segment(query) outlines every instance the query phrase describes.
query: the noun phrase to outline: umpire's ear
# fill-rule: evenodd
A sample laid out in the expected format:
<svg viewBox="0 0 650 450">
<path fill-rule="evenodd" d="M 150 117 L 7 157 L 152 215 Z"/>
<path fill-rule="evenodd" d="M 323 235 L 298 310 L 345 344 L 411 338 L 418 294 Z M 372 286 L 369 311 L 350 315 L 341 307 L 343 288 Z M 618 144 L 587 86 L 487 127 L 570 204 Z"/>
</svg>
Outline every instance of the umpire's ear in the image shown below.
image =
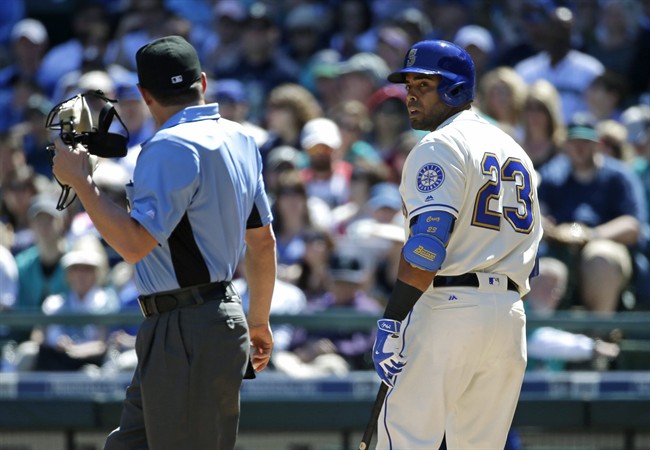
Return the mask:
<svg viewBox="0 0 650 450">
<path fill-rule="evenodd" d="M 201 72 L 202 91 L 202 94 L 206 94 L 205 93 L 207 89 L 208 82 L 207 80 L 207 76 L 205 72 Z"/>
</svg>

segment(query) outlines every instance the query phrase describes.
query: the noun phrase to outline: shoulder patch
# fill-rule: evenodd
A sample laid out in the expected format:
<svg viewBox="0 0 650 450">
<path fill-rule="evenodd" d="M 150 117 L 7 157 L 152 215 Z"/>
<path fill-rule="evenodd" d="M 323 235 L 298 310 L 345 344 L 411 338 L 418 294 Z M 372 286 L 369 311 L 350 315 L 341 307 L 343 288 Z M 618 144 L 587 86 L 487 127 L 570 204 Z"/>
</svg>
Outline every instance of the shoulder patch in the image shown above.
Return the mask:
<svg viewBox="0 0 650 450">
<path fill-rule="evenodd" d="M 417 187 L 418 191 L 428 193 L 438 188 L 444 182 L 444 172 L 439 165 L 432 163 L 428 163 L 420 168 L 417 175 Z"/>
</svg>

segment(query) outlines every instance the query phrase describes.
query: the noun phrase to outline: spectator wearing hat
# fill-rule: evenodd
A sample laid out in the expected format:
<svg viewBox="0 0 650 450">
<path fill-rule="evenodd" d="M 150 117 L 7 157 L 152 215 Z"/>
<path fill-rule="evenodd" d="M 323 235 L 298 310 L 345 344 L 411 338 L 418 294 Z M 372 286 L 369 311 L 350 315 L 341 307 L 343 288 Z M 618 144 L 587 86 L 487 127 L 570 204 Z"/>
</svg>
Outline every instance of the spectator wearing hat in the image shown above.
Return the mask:
<svg viewBox="0 0 650 450">
<path fill-rule="evenodd" d="M 374 92 L 381 87 L 387 84 L 386 78 L 390 72 L 388 66 L 384 60 L 376 54 L 367 52 L 361 52 L 340 63 L 338 73 L 338 79 L 340 83 L 340 99 L 354 99 L 366 104 Z"/>
<path fill-rule="evenodd" d="M 629 142 L 635 149 L 636 155 L 643 157 L 648 157 L 650 150 L 650 104 L 639 104 L 628 107 L 624 110 L 621 116 L 621 123 L 627 128 L 627 138 Z"/>
<path fill-rule="evenodd" d="M 99 90 L 103 92 L 108 98 L 115 98 L 116 92 L 116 85 L 114 79 L 106 70 L 102 69 L 90 70 L 86 71 L 80 70 L 71 72 L 61 77 L 55 88 L 52 98 L 57 103 L 67 99 L 77 94 L 85 94 Z M 105 103 L 102 100 L 93 96 L 88 96 L 86 99 L 92 115 L 94 124 L 98 123 L 99 112 Z"/>
<path fill-rule="evenodd" d="M 314 330 L 296 329 L 290 349 L 296 357 L 283 360 L 280 368 L 289 372 L 289 368 L 303 369 L 305 363 L 312 369 L 308 374 L 345 373 L 351 370 L 366 370 L 372 365 L 370 353 L 374 342 L 374 331 L 364 330 L 349 331 L 327 330 Z M 371 278 L 371 272 L 362 259 L 340 248 L 330 256 L 328 270 L 330 281 L 328 291 L 320 297 L 308 301 L 304 313 L 325 314 L 329 312 L 352 312 L 361 315 L 379 315 L 384 307 L 376 300 L 367 294 L 365 290 Z"/>
<path fill-rule="evenodd" d="M 268 140 L 268 132 L 263 128 L 249 121 L 248 119 L 250 108 L 246 91 L 244 85 L 241 81 L 234 79 L 221 79 L 216 81 L 214 91 L 210 94 L 219 105 L 219 112 L 222 117 L 236 122 L 242 125 L 245 129 L 254 139 L 259 148 Z"/>
<path fill-rule="evenodd" d="M 19 295 L 16 308 L 22 310 L 38 310 L 47 296 L 64 292 L 67 288 L 61 260 L 65 252 L 66 244 L 65 238 L 66 226 L 63 213 L 57 210 L 55 198 L 48 194 L 41 194 L 34 197 L 28 210 L 29 224 L 35 238 L 35 244 L 15 255 L 19 273 Z"/>
<path fill-rule="evenodd" d="M 471 24 L 461 27 L 456 33 L 452 41 L 462 47 L 469 53 L 475 65 L 476 75 L 478 81 L 482 76 L 491 66 L 495 48 L 494 40 L 490 31 L 485 28 L 478 25 Z"/>
<path fill-rule="evenodd" d="M 279 186 L 279 179 L 284 173 L 291 172 L 296 172 L 306 164 L 304 153 L 294 147 L 287 145 L 281 145 L 272 149 L 267 155 L 263 173 L 266 188 L 269 193 L 271 200 Z"/>
<path fill-rule="evenodd" d="M 137 86 L 138 82 L 137 75 L 132 72 L 127 72 L 114 78 L 114 94 L 117 101 L 116 108 L 126 127 L 129 131 L 128 146 L 140 145 L 153 134 L 155 124 L 151 115 L 148 111 Z"/>
<path fill-rule="evenodd" d="M 49 41 L 47 30 L 41 22 L 32 18 L 24 18 L 16 23 L 12 28 L 10 36 L 11 50 L 11 63 L 0 70 L 0 95 L 4 96 L 11 87 L 16 78 L 21 78 L 36 81 L 43 57 L 48 47 Z"/>
<path fill-rule="evenodd" d="M 303 80 L 307 81 L 310 77 L 312 58 L 314 54 L 327 47 L 327 39 L 330 29 L 330 13 L 329 9 L 322 5 L 312 4 L 301 4 L 289 10 L 284 21 L 285 41 L 286 52 L 291 59 L 301 67 L 299 79 L 304 86 Z"/>
<path fill-rule="evenodd" d="M 337 237 L 344 236 L 349 225 L 359 220 L 368 219 L 372 214 L 368 207 L 368 202 L 372 187 L 379 183 L 387 181 L 389 174 L 385 166 L 381 165 L 356 165 L 353 169 L 350 182 L 350 194 L 347 202 L 332 209 L 332 216 L 333 222 L 332 229 Z"/>
<path fill-rule="evenodd" d="M 378 32 L 376 48 L 375 53 L 383 59 L 389 68 L 393 68 L 402 67 L 404 56 L 407 52 L 411 44 L 409 37 L 405 30 L 395 25 L 383 25 Z"/>
<path fill-rule="evenodd" d="M 373 263 L 373 271 L 387 264 L 388 258 L 396 256 L 393 252 L 395 242 L 403 242 L 404 230 L 403 232 L 402 198 L 397 184 L 390 182 L 379 182 L 370 188 L 368 198 L 363 208 L 366 215 L 350 222 L 347 226 L 344 235 L 339 238 L 339 245 L 344 246 L 354 246 L 360 249 L 362 254 Z"/>
<path fill-rule="evenodd" d="M 93 172 L 93 179 L 99 190 L 116 204 L 126 211 L 128 208 L 128 204 L 126 190 L 126 186 L 132 178 L 132 173 L 129 173 L 125 167 L 114 160 L 101 158 Z M 72 218 L 66 236 L 67 245 L 75 245 L 75 243 L 89 234 L 98 238 L 102 244 L 107 255 L 110 269 L 123 260 L 121 256 L 101 238 L 100 234 L 86 211 L 83 210 L 76 213 Z"/>
<path fill-rule="evenodd" d="M 644 291 L 638 290 L 650 275 L 644 269 L 640 259 L 646 242 L 641 229 L 648 219 L 641 181 L 624 162 L 603 154 L 596 129 L 590 122 L 582 117 L 576 117 L 569 127 L 563 154 L 558 155 L 541 169 L 541 182 L 538 190 L 545 231 L 545 244 L 542 248 L 542 256 L 552 256 L 561 260 L 571 268 L 568 297 L 576 299 L 577 304 L 568 306 L 582 306 L 593 312 L 608 313 L 633 306 L 623 302 L 625 291 L 638 292 L 640 301 Z"/>
<path fill-rule="evenodd" d="M 240 30 L 240 36 L 242 48 L 235 63 L 229 68 L 213 68 L 212 75 L 217 79 L 238 79 L 244 84 L 250 105 L 249 120 L 258 125 L 262 122 L 266 98 L 274 88 L 286 83 L 298 83 L 300 68 L 281 48 L 281 33 L 271 10 L 264 2 L 254 2 L 248 9 L 246 19 Z"/>
<path fill-rule="evenodd" d="M 633 149 L 633 159 L 631 166 L 636 174 L 641 178 L 644 189 L 646 203 L 650 212 L 650 105 L 640 104 L 629 107 L 624 110 L 621 116 L 621 121 L 626 129 L 626 140 Z"/>
<path fill-rule="evenodd" d="M 115 162 L 123 166 L 128 173 L 132 174 L 142 144 L 154 134 L 155 130 L 155 123 L 137 87 L 137 78 L 133 73 L 129 73 L 119 77 L 115 80 L 115 97 L 117 100 L 115 107 L 129 133 L 129 139 L 127 143 L 128 148 L 127 155 L 123 158 L 115 159 Z M 111 128 L 115 127 L 121 130 L 109 130 L 113 132 L 123 133 L 121 129 L 121 124 L 114 121 Z"/>
<path fill-rule="evenodd" d="M 624 110 L 621 116 L 621 121 L 627 130 L 628 136 L 628 140 L 634 147 L 637 155 L 645 158 L 650 157 L 650 104 L 639 104 L 628 107 Z"/>
<path fill-rule="evenodd" d="M 356 166 L 363 166 L 365 167 L 383 163 L 382 159 L 379 154 L 371 144 L 367 141 L 367 137 L 372 130 L 372 124 L 368 107 L 363 103 L 357 100 L 344 100 L 329 111 L 328 115 L 338 126 L 341 132 L 342 142 L 340 149 L 344 160 Z"/>
<path fill-rule="evenodd" d="M 330 119 L 320 117 L 306 123 L 301 132 L 301 146 L 309 158 L 309 165 L 302 170 L 303 177 L 308 195 L 322 200 L 332 208 L 341 205 L 347 201 L 349 194 L 350 180 L 353 168 L 351 164 L 343 160 L 340 151 L 342 143 L 341 134 L 337 124 Z"/>
<path fill-rule="evenodd" d="M 373 92 L 366 102 L 369 112 L 372 125 L 370 132 L 367 136 L 368 142 L 372 145 L 383 161 L 390 165 L 395 153 L 397 147 L 401 141 L 402 133 L 412 130 L 408 117 L 406 105 L 406 92 L 403 86 L 392 84 L 381 87 Z"/>
<path fill-rule="evenodd" d="M 107 325 L 74 325 L 50 324 L 43 327 L 36 327 L 32 332 L 31 340 L 18 346 L 17 369 L 23 371 L 29 370 L 44 371 L 71 371 L 78 370 L 89 364 L 100 366 L 103 362 L 106 354 L 108 333 Z M 104 278 L 107 268 L 107 260 L 101 244 L 94 236 L 87 236 L 66 253 L 61 260 L 69 288 L 64 292 L 47 296 L 41 307 L 43 314 L 50 316 L 61 314 L 105 314 L 118 312 L 119 306 L 118 298 L 113 291 L 103 287 Z"/>
<path fill-rule="evenodd" d="M 330 48 L 317 51 L 310 60 L 309 65 L 309 70 L 301 79 L 301 84 L 311 91 L 321 104 L 324 111 L 328 111 L 335 107 L 340 101 L 340 87 L 338 81 L 338 69 L 342 58 L 339 52 Z"/>
<path fill-rule="evenodd" d="M 396 183 L 386 181 L 375 184 L 371 187 L 367 204 L 367 209 L 370 213 L 370 217 L 372 221 L 377 224 L 398 224 L 401 226 L 402 217 L 401 213 L 402 209 L 402 198 Z"/>
<path fill-rule="evenodd" d="M 19 21 L 11 28 L 11 62 L 0 70 L 0 109 L 3 113 L 0 117 L 0 131 L 6 131 L 25 120 L 26 100 L 32 93 L 42 93 L 38 81 L 43 59 L 49 43 L 47 30 L 40 21 L 30 18 L 26 18 Z"/>
<path fill-rule="evenodd" d="M 397 185 L 390 182 L 383 182 L 375 185 L 371 188 L 370 195 L 368 202 L 368 206 L 373 215 L 374 220 L 378 223 L 386 224 L 387 223 L 393 223 L 396 214 L 400 213 L 402 209 L 402 198 Z"/>
</svg>

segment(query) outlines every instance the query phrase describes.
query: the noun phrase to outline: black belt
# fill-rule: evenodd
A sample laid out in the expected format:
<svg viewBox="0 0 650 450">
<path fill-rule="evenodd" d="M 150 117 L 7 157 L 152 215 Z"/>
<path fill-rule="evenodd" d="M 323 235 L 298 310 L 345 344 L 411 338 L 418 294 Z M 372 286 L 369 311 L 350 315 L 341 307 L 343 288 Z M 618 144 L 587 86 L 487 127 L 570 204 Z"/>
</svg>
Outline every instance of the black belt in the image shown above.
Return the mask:
<svg viewBox="0 0 650 450">
<path fill-rule="evenodd" d="M 215 282 L 212 283 L 200 285 L 138 297 L 138 302 L 145 317 L 157 314 L 168 312 L 178 308 L 201 304 L 207 301 L 222 300 L 237 295 L 230 282 Z"/>
<path fill-rule="evenodd" d="M 474 273 L 467 273 L 467 274 L 456 276 L 435 276 L 433 282 L 433 287 L 443 287 L 460 286 L 479 287 L 480 284 L 478 276 Z M 508 277 L 507 288 L 509 290 L 518 292 L 518 285 L 509 278 Z"/>
</svg>

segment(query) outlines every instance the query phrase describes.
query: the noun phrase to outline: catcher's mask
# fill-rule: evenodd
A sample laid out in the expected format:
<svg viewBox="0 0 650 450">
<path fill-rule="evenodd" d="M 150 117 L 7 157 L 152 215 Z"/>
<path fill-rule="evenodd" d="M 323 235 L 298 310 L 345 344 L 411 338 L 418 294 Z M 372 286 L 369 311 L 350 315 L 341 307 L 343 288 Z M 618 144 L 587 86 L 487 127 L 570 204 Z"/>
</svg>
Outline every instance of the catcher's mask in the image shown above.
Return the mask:
<svg viewBox="0 0 650 450">
<path fill-rule="evenodd" d="M 58 131 L 61 138 L 64 143 L 72 146 L 78 143 L 82 144 L 90 154 L 105 158 L 118 158 L 126 156 L 128 147 L 129 133 L 127 128 L 112 104 L 118 100 L 107 98 L 100 89 L 82 94 L 78 94 L 54 106 L 47 116 L 45 125 L 47 129 Z M 87 96 L 94 96 L 106 102 L 99 113 L 98 124 L 94 127 L 90 110 L 85 98 Z M 75 199 L 76 195 L 68 202 L 70 187 L 63 184 L 57 180 L 62 189 L 56 209 L 62 210 L 68 207 Z M 115 117 L 125 131 L 125 135 L 114 133 L 108 131 Z M 53 145 L 49 145 L 47 149 L 53 159 L 55 149 Z"/>
</svg>

